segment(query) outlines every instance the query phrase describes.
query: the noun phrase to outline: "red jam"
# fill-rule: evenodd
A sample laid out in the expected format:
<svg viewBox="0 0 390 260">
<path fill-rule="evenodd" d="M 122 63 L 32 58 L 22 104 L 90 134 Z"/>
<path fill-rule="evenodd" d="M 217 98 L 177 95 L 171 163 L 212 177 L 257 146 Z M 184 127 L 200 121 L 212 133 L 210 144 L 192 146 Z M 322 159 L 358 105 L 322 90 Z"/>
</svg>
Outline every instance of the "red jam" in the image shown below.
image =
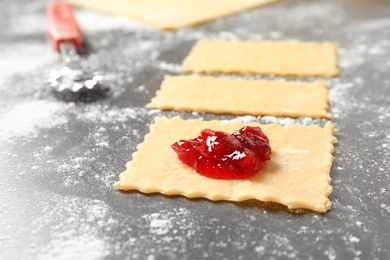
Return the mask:
<svg viewBox="0 0 390 260">
<path fill-rule="evenodd" d="M 224 132 L 207 129 L 201 131 L 197 138 L 190 140 L 181 140 L 171 145 L 174 151 L 178 154 L 178 158 L 184 163 L 192 167 L 198 173 L 207 177 L 218 179 L 242 179 L 249 178 L 253 176 L 265 167 L 265 161 L 270 160 L 271 150 L 268 137 L 262 131 L 260 127 L 254 127 L 246 126 L 230 135 Z"/>
</svg>

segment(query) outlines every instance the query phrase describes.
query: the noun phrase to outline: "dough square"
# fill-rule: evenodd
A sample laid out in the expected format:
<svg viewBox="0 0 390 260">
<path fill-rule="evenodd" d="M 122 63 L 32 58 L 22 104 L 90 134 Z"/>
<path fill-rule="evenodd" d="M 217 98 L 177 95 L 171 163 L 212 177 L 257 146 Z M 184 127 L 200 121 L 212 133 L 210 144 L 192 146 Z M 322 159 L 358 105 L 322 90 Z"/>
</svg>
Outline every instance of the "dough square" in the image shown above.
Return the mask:
<svg viewBox="0 0 390 260">
<path fill-rule="evenodd" d="M 199 24 L 236 13 L 263 5 L 275 2 L 280 0 L 190 0 L 109 0 L 66 0 L 77 6 L 88 8 L 105 13 L 130 17 L 144 22 L 161 29 L 174 30 L 183 27 Z"/>
<path fill-rule="evenodd" d="M 182 64 L 182 68 L 185 72 L 239 74 L 257 74 L 266 75 L 270 74 L 282 76 L 314 76 L 333 77 L 339 74 L 337 63 L 337 44 L 329 42 L 320 43 L 312 42 L 300 42 L 266 41 L 259 42 L 249 41 L 231 41 L 209 40 L 206 39 L 198 41 Z"/>
<path fill-rule="evenodd" d="M 159 91 L 157 91 L 156 95 L 147 106 L 149 108 L 155 108 L 165 110 L 207 112 L 219 114 L 223 113 L 241 115 L 252 115 L 256 116 L 263 115 L 277 116 L 298 117 L 329 118 L 328 91 L 325 81 L 309 82 L 267 81 L 261 80 L 234 79 L 223 77 L 205 77 L 183 76 L 172 76 L 166 75 Z"/>
<path fill-rule="evenodd" d="M 333 135 L 334 127 L 331 122 L 326 123 L 325 127 L 311 126 L 307 127 L 297 126 L 283 126 L 275 124 L 263 125 L 256 123 L 245 124 L 238 122 L 204 121 L 196 120 L 184 120 L 178 117 L 169 118 L 157 117 L 155 123 L 151 125 L 151 132 L 145 136 L 145 140 L 137 147 L 138 151 L 133 154 L 133 159 L 126 164 L 127 170 L 120 174 L 120 180 L 114 184 L 118 188 L 124 190 L 136 190 L 146 193 L 161 193 L 167 195 L 182 195 L 189 198 L 205 198 L 215 201 L 221 200 L 234 201 L 241 201 L 253 199 L 266 202 L 276 202 L 291 208 L 298 208 L 307 209 L 319 212 L 325 212 L 330 209 L 331 203 L 328 197 L 332 191 L 330 174 L 333 158 L 332 154 L 336 140 Z M 205 177 L 197 173 L 190 167 L 180 161 L 170 145 L 181 139 L 191 139 L 196 137 L 200 131 L 206 128 L 232 133 L 245 125 L 260 126 L 269 138 L 272 150 L 271 160 L 267 161 L 265 169 L 252 178 L 243 180 L 219 180 Z"/>
</svg>

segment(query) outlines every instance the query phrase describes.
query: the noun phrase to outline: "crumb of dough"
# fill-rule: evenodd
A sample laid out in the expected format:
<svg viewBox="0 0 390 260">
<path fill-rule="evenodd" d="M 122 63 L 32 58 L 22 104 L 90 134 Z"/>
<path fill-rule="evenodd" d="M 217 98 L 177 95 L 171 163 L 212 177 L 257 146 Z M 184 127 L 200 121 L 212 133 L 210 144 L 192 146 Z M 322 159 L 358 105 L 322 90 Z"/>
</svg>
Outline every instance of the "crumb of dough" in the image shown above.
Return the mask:
<svg viewBox="0 0 390 260">
<path fill-rule="evenodd" d="M 337 44 L 329 42 L 320 43 L 312 42 L 300 42 L 266 41 L 259 42 L 249 41 L 229 41 L 211 40 L 203 39 L 198 42 L 184 61 L 182 67 L 183 71 L 188 72 L 208 73 L 245 74 L 252 74 L 288 76 L 314 76 L 333 77 L 339 74 L 337 63 Z"/>
<path fill-rule="evenodd" d="M 190 0 L 110 0 L 109 3 L 104 0 L 66 0 L 75 5 L 109 14 L 125 16 L 139 20 L 161 29 L 170 30 L 175 30 L 180 28 L 199 24 L 253 8 L 275 2 L 280 0 Z"/>
<path fill-rule="evenodd" d="M 120 174 L 120 180 L 113 185 L 118 188 L 124 190 L 136 190 L 146 193 L 161 193 L 167 195 L 180 195 L 190 198 L 205 198 L 212 200 L 243 201 L 253 199 L 266 202 L 276 202 L 294 209 L 298 208 L 311 210 L 319 212 L 325 212 L 330 209 L 331 203 L 328 197 L 332 191 L 330 174 L 330 170 L 332 166 L 334 146 L 336 139 L 333 135 L 334 127 L 331 122 L 326 123 L 325 127 L 312 126 L 304 127 L 295 125 L 289 126 L 283 126 L 274 124 L 262 125 L 255 123 L 247 124 L 253 126 L 260 126 L 269 138 L 272 151 L 271 160 L 266 162 L 266 168 L 252 178 L 243 180 L 218 180 L 205 177 L 197 173 L 190 167 L 180 161 L 170 145 L 180 139 L 189 139 L 196 135 L 202 130 L 206 128 L 228 132 L 232 133 L 246 124 L 238 122 L 232 122 L 189 120 L 184 120 L 178 117 L 169 118 L 157 117 L 155 123 L 151 125 L 151 132 L 145 136 L 144 142 L 137 147 L 138 151 L 133 154 L 133 159 L 126 165 L 127 170 Z"/>
<path fill-rule="evenodd" d="M 319 118 L 330 118 L 330 114 L 327 112 L 329 108 L 328 89 L 325 81 L 308 82 L 274 81 L 237 79 L 214 77 L 172 76 L 166 75 L 159 91 L 157 91 L 156 95 L 146 107 L 167 110 L 205 112 L 220 114 L 224 113 L 238 115 L 304 117 Z"/>
</svg>

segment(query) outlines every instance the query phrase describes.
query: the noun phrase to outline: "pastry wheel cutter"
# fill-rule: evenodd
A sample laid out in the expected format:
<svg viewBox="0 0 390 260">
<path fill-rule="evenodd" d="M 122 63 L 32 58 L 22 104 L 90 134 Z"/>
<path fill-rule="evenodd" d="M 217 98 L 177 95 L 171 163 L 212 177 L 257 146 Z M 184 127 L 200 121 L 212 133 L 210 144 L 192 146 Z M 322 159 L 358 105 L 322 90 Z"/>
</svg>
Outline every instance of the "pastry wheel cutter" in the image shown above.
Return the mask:
<svg viewBox="0 0 390 260">
<path fill-rule="evenodd" d="M 59 70 L 52 70 L 49 75 L 47 81 L 48 85 L 56 92 L 79 93 L 98 89 L 102 86 L 103 76 L 100 72 L 92 72 L 82 64 L 82 61 L 79 53 L 82 43 L 82 34 L 72 8 L 68 3 L 60 1 L 55 1 L 47 4 L 46 11 L 47 20 L 46 27 L 47 35 L 49 40 L 56 50 L 60 52 L 64 67 Z"/>
</svg>

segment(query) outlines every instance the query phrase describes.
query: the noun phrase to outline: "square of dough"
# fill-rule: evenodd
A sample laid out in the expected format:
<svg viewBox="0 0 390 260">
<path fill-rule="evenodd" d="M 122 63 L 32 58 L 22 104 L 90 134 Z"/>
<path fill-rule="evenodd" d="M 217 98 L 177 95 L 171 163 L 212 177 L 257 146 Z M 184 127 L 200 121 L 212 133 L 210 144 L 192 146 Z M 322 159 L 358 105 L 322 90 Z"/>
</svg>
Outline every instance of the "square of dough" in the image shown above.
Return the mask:
<svg viewBox="0 0 390 260">
<path fill-rule="evenodd" d="M 229 78 L 181 76 L 172 76 L 166 75 L 159 91 L 157 91 L 156 95 L 147 106 L 149 108 L 155 108 L 165 110 L 190 111 L 202 112 L 235 114 L 252 115 L 256 116 L 260 115 L 321 118 L 328 118 L 331 116 L 327 112 L 329 108 L 328 101 L 328 89 L 325 81 L 318 81 L 313 83 L 305 82 L 270 81 L 258 80 L 236 79 Z"/>
<path fill-rule="evenodd" d="M 253 199 L 268 202 L 275 202 L 285 205 L 290 208 L 301 208 L 321 212 L 325 212 L 330 209 L 331 203 L 328 197 L 332 191 L 330 174 L 333 158 L 332 154 L 336 140 L 333 135 L 334 127 L 329 121 L 324 128 L 316 126 L 303 127 L 301 126 L 261 125 L 257 123 L 246 124 L 253 126 L 260 126 L 269 138 L 272 151 L 271 159 L 266 164 L 266 168 L 250 179 L 234 180 L 221 180 L 205 177 L 197 173 L 190 167 L 179 160 L 177 154 L 171 149 L 171 144 L 182 139 L 192 139 L 198 136 L 199 132 L 205 128 L 232 133 L 246 125 L 238 122 L 205 121 L 195 120 L 184 120 L 178 117 L 170 118 L 158 117 L 152 126 L 150 133 L 145 136 L 144 142 L 137 147 L 138 151 L 133 154 L 133 160 L 126 164 L 127 170 L 120 174 L 120 180 L 114 184 L 118 188 L 125 190 L 136 190 L 146 193 L 153 193 L 157 192 L 168 195 L 181 195 L 191 198 L 206 198 L 212 200 L 242 201 Z"/>
<path fill-rule="evenodd" d="M 115 15 L 127 16 L 144 22 L 161 29 L 174 30 L 182 27 L 194 25 L 202 23 L 259 6 L 275 2 L 280 0 L 112 0 L 108 1 L 104 0 L 66 0 L 69 2 L 78 6 L 92 9 L 98 11 Z"/>
<path fill-rule="evenodd" d="M 270 74 L 282 76 L 320 76 L 329 77 L 338 75 L 337 56 L 337 44 L 328 42 L 321 43 L 309 42 L 283 42 L 265 41 L 261 42 L 245 41 L 229 41 L 209 40 L 205 39 L 198 42 L 194 47 L 183 63 L 182 68 L 185 72 L 240 74 L 258 74 L 265 75 Z"/>
</svg>

